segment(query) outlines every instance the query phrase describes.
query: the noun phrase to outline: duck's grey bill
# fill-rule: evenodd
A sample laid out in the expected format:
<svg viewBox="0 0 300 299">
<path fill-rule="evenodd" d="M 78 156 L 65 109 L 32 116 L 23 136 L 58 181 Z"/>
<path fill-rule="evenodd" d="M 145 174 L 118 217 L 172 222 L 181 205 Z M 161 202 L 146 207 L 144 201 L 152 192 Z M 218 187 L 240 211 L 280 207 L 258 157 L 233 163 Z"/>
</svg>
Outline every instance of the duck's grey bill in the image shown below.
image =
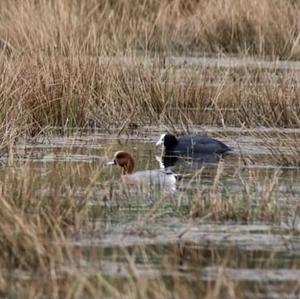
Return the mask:
<svg viewBox="0 0 300 299">
<path fill-rule="evenodd" d="M 105 164 L 108 165 L 116 165 L 116 161 L 114 160 L 110 160 L 112 161 L 109 161 Z"/>
</svg>

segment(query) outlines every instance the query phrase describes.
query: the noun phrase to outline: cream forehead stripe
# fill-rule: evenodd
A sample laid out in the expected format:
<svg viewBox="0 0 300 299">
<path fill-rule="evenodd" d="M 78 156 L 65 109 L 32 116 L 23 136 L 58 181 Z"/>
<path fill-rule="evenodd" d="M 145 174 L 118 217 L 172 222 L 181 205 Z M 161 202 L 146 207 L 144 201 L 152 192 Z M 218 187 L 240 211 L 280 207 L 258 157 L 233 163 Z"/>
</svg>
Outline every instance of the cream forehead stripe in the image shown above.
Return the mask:
<svg viewBox="0 0 300 299">
<path fill-rule="evenodd" d="M 166 133 L 164 133 L 164 135 L 163 133 L 156 144 L 156 146 L 163 144 L 164 140 L 164 138 L 166 135 Z"/>
</svg>

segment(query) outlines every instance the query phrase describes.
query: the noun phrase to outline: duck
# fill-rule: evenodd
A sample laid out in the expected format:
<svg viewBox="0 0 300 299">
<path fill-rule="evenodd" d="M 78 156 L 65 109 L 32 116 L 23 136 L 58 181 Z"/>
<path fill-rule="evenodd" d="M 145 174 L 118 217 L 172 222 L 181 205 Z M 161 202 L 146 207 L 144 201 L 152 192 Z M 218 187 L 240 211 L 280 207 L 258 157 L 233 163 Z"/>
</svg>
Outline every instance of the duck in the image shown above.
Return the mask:
<svg viewBox="0 0 300 299">
<path fill-rule="evenodd" d="M 216 157 L 223 156 L 232 152 L 232 149 L 222 142 L 216 139 L 195 135 L 188 135 L 180 136 L 176 137 L 174 134 L 166 133 L 162 134 L 156 144 L 156 146 L 163 145 L 164 151 L 164 155 L 172 155 L 200 157 L 202 156 L 207 157 L 212 156 Z"/>
<path fill-rule="evenodd" d="M 151 185 L 160 186 L 167 189 L 175 191 L 176 187 L 176 182 L 179 178 L 179 175 L 172 172 L 171 170 L 167 169 L 150 170 L 140 171 L 134 172 L 134 168 L 135 164 L 134 160 L 131 154 L 125 151 L 117 151 L 114 155 L 112 160 L 105 163 L 108 165 L 116 165 L 122 168 L 122 173 L 121 178 L 124 184 L 129 185 L 136 185 L 134 186 L 143 185 Z"/>
</svg>

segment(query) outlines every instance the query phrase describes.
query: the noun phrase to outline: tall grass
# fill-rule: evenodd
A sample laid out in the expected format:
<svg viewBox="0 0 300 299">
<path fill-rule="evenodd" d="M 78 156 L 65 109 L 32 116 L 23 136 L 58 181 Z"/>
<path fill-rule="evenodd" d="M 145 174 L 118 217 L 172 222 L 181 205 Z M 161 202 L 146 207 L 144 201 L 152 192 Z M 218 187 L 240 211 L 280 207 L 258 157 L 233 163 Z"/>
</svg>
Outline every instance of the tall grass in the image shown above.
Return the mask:
<svg viewBox="0 0 300 299">
<path fill-rule="evenodd" d="M 38 2 L 24 1 L 2 1 L 0 9 L 2 16 L 0 27 L 0 37 L 7 39 L 18 49 L 33 52 L 39 51 L 50 52 L 54 51 L 63 55 L 69 55 L 75 49 L 88 55 L 98 55 L 103 52 L 110 55 L 126 51 L 139 50 L 143 52 L 163 51 L 174 53 L 208 52 L 213 53 L 247 53 L 265 56 L 269 55 L 282 58 L 299 58 L 299 6 L 297 1 L 271 0 L 256 1 L 236 0 L 211 1 L 205 0 L 197 1 L 193 0 L 183 1 L 179 0 L 167 1 L 141 1 L 137 0 L 126 2 L 104 0 L 100 1 L 93 0 L 85 3 L 78 1 L 49 1 L 43 0 Z"/>
<path fill-rule="evenodd" d="M 288 58 L 298 58 L 298 24 L 299 6 L 295 1 L 266 0 L 253 2 L 232 0 L 216 1 L 154 1 L 150 2 L 136 1 L 123 2 L 97 1 L 82 2 L 81 1 L 2 1 L 0 7 L 1 16 L 0 27 L 1 48 L 0 65 L 0 129 L 2 140 L 10 140 L 19 135 L 35 135 L 52 126 L 79 127 L 95 125 L 108 131 L 112 127 L 123 128 L 132 124 L 136 126 L 158 123 L 170 125 L 181 123 L 186 126 L 190 124 L 209 124 L 243 126 L 258 126 L 256 125 L 295 127 L 299 126 L 299 116 L 297 71 L 285 71 L 275 68 L 266 69 L 249 67 L 229 69 L 218 67 L 185 68 L 165 63 L 165 55 L 195 52 L 252 54 L 275 57 Z M 159 59 L 149 59 L 152 54 L 159 55 Z"/>
<path fill-rule="evenodd" d="M 1 205 L 0 240 L 0 263 L 1 267 L 0 286 L 1 293 L 13 298 L 100 298 L 98 296 L 120 298 L 180 298 L 184 296 L 196 298 L 201 294 L 207 298 L 220 298 L 221 292 L 230 293 L 229 298 L 239 298 L 247 286 L 218 274 L 212 281 L 205 281 L 205 269 L 212 264 L 220 271 L 225 267 L 242 268 L 248 265 L 248 260 L 238 258 L 240 254 L 237 244 L 227 245 L 226 249 L 212 244 L 200 250 L 188 239 L 189 230 L 178 229 L 177 236 L 166 236 L 167 245 L 147 246 L 130 244 L 102 245 L 101 240 L 106 234 L 101 224 L 106 214 L 109 221 L 134 207 L 136 209 L 129 215 L 127 226 L 119 231 L 124 237 L 148 240 L 166 232 L 154 229 L 154 224 L 172 214 L 183 222 L 195 225 L 213 222 L 224 223 L 275 223 L 279 224 L 287 221 L 289 208 L 299 212 L 297 206 L 289 207 L 288 203 L 297 203 L 297 194 L 286 194 L 286 203 L 277 194 L 282 186 L 280 182 L 281 172 L 276 172 L 272 175 L 266 175 L 257 170 L 249 170 L 245 180 L 238 169 L 235 175 L 242 189 L 238 192 L 231 192 L 225 184 L 226 172 L 222 166 L 215 170 L 211 185 L 201 184 L 202 174 L 198 173 L 192 180 L 179 187 L 179 191 L 166 197 L 165 193 L 130 190 L 113 187 L 112 182 L 100 180 L 106 171 L 101 166 L 89 171 L 89 176 L 84 178 L 85 184 L 78 184 L 86 170 L 72 164 L 62 170 L 56 165 L 48 166 L 46 172 L 41 169 L 37 170 L 25 164 L 12 167 L 1 173 L 0 200 Z M 277 253 L 271 252 L 249 252 L 249 265 L 263 269 L 269 269 Z M 289 261 L 296 270 L 299 266 L 299 260 Z M 292 228 L 283 232 L 284 234 L 298 232 Z M 141 208 L 132 203 L 137 202 L 143 203 Z"/>
<path fill-rule="evenodd" d="M 203 54 L 213 55 L 222 54 L 254 55 L 271 58 L 299 59 L 299 5 L 297 1 L 270 0 L 256 1 L 229 0 L 217 1 L 202 0 L 172 1 L 76 1 L 66 0 L 14 1 L 2 0 L 0 5 L 0 138 L 2 143 L 12 153 L 17 136 L 35 136 L 54 126 L 65 127 L 97 126 L 110 133 L 112 127 L 121 129 L 151 124 L 172 126 L 179 123 L 187 128 L 192 124 L 251 126 L 299 127 L 299 89 L 296 71 L 285 71 L 275 68 L 255 68 L 187 67 L 168 64 L 165 59 L 168 55 Z M 96 234 L 99 239 L 103 231 L 95 230 L 98 219 L 93 219 L 97 207 L 90 206 L 91 198 L 97 203 L 103 198 L 99 205 L 100 215 L 130 207 L 126 195 L 132 199 L 132 194 L 112 189 L 109 184 L 101 183 L 99 196 L 99 185 L 95 186 L 100 170 L 90 176 L 83 176 L 78 167 L 71 168 L 67 174 L 54 169 L 47 173 L 37 173 L 34 168 L 16 164 L 1 174 L 0 193 L 0 267 L 0 293 L 12 298 L 98 298 L 103 295 L 112 298 L 197 298 L 200 294 L 207 298 L 216 298 L 225 293 L 231 298 L 240 298 L 243 288 L 219 274 L 215 282 L 204 282 L 201 270 L 193 272 L 195 280 L 181 279 L 181 263 L 185 258 L 193 264 L 207 259 L 206 252 L 188 254 L 176 245 L 171 255 L 166 257 L 156 275 L 146 278 L 140 275 L 136 253 L 142 255 L 146 265 L 153 250 L 146 251 L 143 247 L 121 249 L 125 257 L 126 275 L 110 275 L 102 263 L 107 253 L 103 248 L 84 248 L 76 245 L 77 238 Z M 167 198 L 171 211 L 192 220 L 235 221 L 246 223 L 257 221 L 273 221 L 279 224 L 286 216 L 287 210 L 278 208 L 279 202 L 272 197 L 278 186 L 278 173 L 269 179 L 250 174 L 250 180 L 242 181 L 243 193 L 231 193 L 219 180 L 222 173 L 218 172 L 212 187 L 184 190 Z M 160 217 L 160 205 L 165 202 L 156 192 L 156 206 L 146 213 L 142 223 L 135 223 L 138 234 L 143 234 L 148 223 Z M 220 272 L 236 256 L 229 251 L 223 259 L 216 256 Z M 277 163 L 299 163 L 281 155 Z M 82 179 L 86 188 L 82 189 L 75 177 Z M 116 255 L 112 252 L 112 260 L 116 262 Z M 179 202 L 189 202 L 185 207 Z M 107 202 L 115 204 L 112 209 Z"/>
<path fill-rule="evenodd" d="M 162 232 L 151 231 L 151 224 L 169 214 L 178 215 L 179 219 L 184 219 L 201 223 L 208 221 L 247 223 L 254 223 L 258 221 L 280 223 L 287 219 L 288 207 L 281 203 L 282 197 L 275 198 L 280 186 L 280 172 L 262 178 L 256 170 L 249 170 L 249 180 L 244 180 L 238 170 L 235 175 L 242 185 L 242 192 L 231 192 L 222 182 L 226 174 L 221 166 L 216 170 L 213 183 L 205 187 L 200 184 L 201 174 L 193 178 L 193 182 L 181 186 L 179 192 L 166 196 L 158 192 L 138 192 L 121 188 L 111 187 L 111 182 L 96 183 L 105 170 L 98 167 L 78 185 L 83 169 L 77 166 L 66 167 L 63 172 L 54 164 L 45 171 L 23 165 L 11 167 L 1 174 L 0 198 L 1 196 L 0 248 L 2 253 L 0 257 L 1 272 L 0 289 L 3 294 L 17 298 L 41 298 L 99 298 L 100 295 L 117 298 L 175 298 L 185 296 L 196 298 L 200 293 L 208 298 L 217 298 L 213 294 L 219 290 L 216 284 L 205 282 L 201 268 L 207 266 L 207 251 L 196 253 L 184 242 L 187 231 L 178 230 L 178 247 L 171 238 L 170 250 L 165 254 L 158 249 L 136 246 L 135 249 L 117 246 L 110 248 L 92 245 L 94 239 L 99 241 L 105 235 L 102 226 L 97 225 L 106 212 L 110 218 L 133 206 L 135 199 L 144 204 L 140 212 L 135 204 L 135 213 L 139 213 L 140 217 L 131 217 L 126 230 L 121 232 L 126 236 L 154 236 Z M 220 256 L 213 260 L 217 267 L 228 267 L 237 251 L 229 246 L 226 252 L 220 251 Z M 190 263 L 193 270 L 196 262 L 200 270 L 194 270 L 192 279 L 180 272 L 180 260 Z M 228 287 L 224 281 L 224 290 L 238 292 L 242 285 L 231 283 Z M 163 258 L 157 269 L 152 269 L 151 256 Z M 122 270 L 114 270 L 118 261 Z M 229 298 L 241 298 L 238 294 Z M 196 291 L 194 284 L 198 280 Z M 274 256 L 270 251 L 270 259 Z M 291 199 L 296 200 L 296 194 Z"/>
<path fill-rule="evenodd" d="M 17 58 L 12 62 L 3 62 L 0 83 L 2 92 L 0 96 L 0 122 L 2 126 L 2 135 L 19 134 L 35 135 L 50 126 L 86 127 L 92 124 L 109 132 L 110 128 L 115 128 L 134 123 L 138 126 L 158 124 L 172 125 L 177 124 L 191 125 L 193 124 L 247 127 L 263 126 L 282 127 L 299 127 L 299 87 L 290 82 L 290 75 L 284 74 L 285 80 L 275 83 L 270 76 L 279 72 L 275 70 L 270 74 L 261 71 L 258 78 L 251 76 L 245 75 L 254 72 L 250 69 L 229 71 L 219 68 L 204 67 L 183 72 L 173 68 L 165 71 L 158 66 L 149 67 L 136 63 L 122 66 L 110 61 L 102 61 L 93 57 L 53 57 L 43 60 L 39 57 L 21 58 Z M 237 75 L 241 82 L 234 80 Z"/>
</svg>

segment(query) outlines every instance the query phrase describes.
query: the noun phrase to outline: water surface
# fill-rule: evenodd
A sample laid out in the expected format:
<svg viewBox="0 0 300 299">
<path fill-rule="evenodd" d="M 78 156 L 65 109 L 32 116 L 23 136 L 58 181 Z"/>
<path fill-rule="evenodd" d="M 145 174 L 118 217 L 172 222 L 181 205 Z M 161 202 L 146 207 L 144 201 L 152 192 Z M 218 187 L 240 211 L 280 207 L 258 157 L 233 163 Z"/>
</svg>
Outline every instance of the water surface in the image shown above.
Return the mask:
<svg viewBox="0 0 300 299">
<path fill-rule="evenodd" d="M 260 131 L 204 128 L 207 134 L 218 138 L 233 148 L 234 154 L 225 158 L 219 163 L 200 164 L 190 159 L 184 159 L 171 168 L 174 172 L 182 174 L 184 178 L 176 185 L 176 191 L 171 194 L 164 194 L 162 190 L 126 191 L 120 180 L 120 168 L 105 166 L 106 161 L 112 158 L 115 151 L 126 150 L 136 158 L 136 170 L 156 169 L 160 167 L 157 157 L 161 157 L 161 149 L 154 146 L 160 132 L 154 128 L 146 128 L 135 135 L 108 135 L 95 131 L 82 132 L 65 137 L 40 138 L 33 143 L 20 140 L 15 149 L 15 155 L 21 163 L 29 164 L 45 180 L 52 180 L 56 175 L 68 177 L 70 168 L 78 168 L 78 175 L 72 178 L 82 192 L 77 196 L 84 196 L 89 178 L 98 172 L 89 205 L 91 220 L 70 243 L 87 252 L 101 252 L 101 258 L 95 270 L 95 265 L 86 265 L 86 271 L 100 271 L 112 277 L 127 277 L 130 273 L 128 266 L 128 254 L 132 256 L 137 273 L 145 278 L 162 277 L 167 280 L 172 277 L 191 287 L 198 281 L 205 283 L 223 279 L 236 285 L 243 290 L 245 297 L 282 298 L 291 294 L 288 286 L 293 286 L 293 295 L 299 294 L 300 272 L 300 222 L 297 210 L 300 188 L 300 177 L 297 165 L 285 165 L 274 153 L 280 146 L 280 153 L 292 158 L 294 154 L 288 141 L 292 140 L 293 148 L 298 141 L 294 137 L 300 132 L 285 130 L 281 132 L 292 139 L 287 138 L 287 142 L 278 144 L 277 131 L 269 131 L 268 145 L 259 135 Z M 240 197 L 239 208 L 243 214 L 243 200 L 247 209 L 251 200 L 251 208 L 260 207 L 261 201 L 269 199 L 268 205 L 275 209 L 282 209 L 282 218 L 259 217 L 249 220 L 238 217 L 212 218 L 210 214 L 198 216 L 190 214 L 196 199 L 199 204 L 206 200 L 222 201 L 231 200 L 232 195 Z M 108 188 L 113 188 L 113 197 L 108 197 Z M 122 198 L 117 194 L 128 194 Z"/>
</svg>

